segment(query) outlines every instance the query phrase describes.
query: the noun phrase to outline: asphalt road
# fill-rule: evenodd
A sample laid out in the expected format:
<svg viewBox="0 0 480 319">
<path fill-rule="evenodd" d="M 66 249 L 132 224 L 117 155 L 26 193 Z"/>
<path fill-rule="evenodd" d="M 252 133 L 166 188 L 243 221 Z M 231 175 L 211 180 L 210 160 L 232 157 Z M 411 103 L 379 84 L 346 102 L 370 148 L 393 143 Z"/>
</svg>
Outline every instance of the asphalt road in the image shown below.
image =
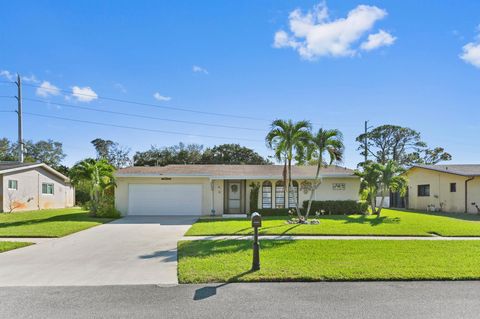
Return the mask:
<svg viewBox="0 0 480 319">
<path fill-rule="evenodd" d="M 152 285 L 138 286 L 64 287 L 12 287 L 0 288 L 0 318 L 230 318 L 394 318 L 480 318 L 480 282 L 470 282 L 366 282 L 344 283 L 269 283 L 247 284 L 157 286 Z"/>
</svg>

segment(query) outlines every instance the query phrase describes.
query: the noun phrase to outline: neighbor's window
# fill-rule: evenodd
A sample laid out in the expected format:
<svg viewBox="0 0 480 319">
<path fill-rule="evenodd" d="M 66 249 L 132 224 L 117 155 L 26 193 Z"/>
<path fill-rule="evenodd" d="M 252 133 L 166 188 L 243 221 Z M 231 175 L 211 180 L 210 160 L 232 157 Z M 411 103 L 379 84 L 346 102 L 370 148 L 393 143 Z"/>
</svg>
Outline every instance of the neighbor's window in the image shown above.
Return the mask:
<svg viewBox="0 0 480 319">
<path fill-rule="evenodd" d="M 42 183 L 42 194 L 54 194 L 54 184 L 52 183 Z"/>
<path fill-rule="evenodd" d="M 18 181 L 16 180 L 8 180 L 8 189 L 13 190 L 18 190 Z"/>
<path fill-rule="evenodd" d="M 426 197 L 430 196 L 430 185 L 428 184 L 426 185 L 418 185 L 418 196 L 421 197 Z"/>
<path fill-rule="evenodd" d="M 269 181 L 264 181 L 262 185 L 262 208 L 272 208 L 272 183 Z"/>
<path fill-rule="evenodd" d="M 450 183 L 450 192 L 456 192 L 456 183 Z"/>
<path fill-rule="evenodd" d="M 285 206 L 285 194 L 284 183 L 281 181 L 277 181 L 275 185 L 275 208 L 284 208 Z"/>
<path fill-rule="evenodd" d="M 289 208 L 293 208 L 296 207 L 296 201 L 298 201 L 298 182 L 296 181 L 292 181 L 293 187 L 293 191 L 289 191 L 288 197 L 289 199 Z"/>
<path fill-rule="evenodd" d="M 333 183 L 332 185 L 332 189 L 335 191 L 344 191 L 346 187 L 346 184 L 344 183 Z"/>
</svg>

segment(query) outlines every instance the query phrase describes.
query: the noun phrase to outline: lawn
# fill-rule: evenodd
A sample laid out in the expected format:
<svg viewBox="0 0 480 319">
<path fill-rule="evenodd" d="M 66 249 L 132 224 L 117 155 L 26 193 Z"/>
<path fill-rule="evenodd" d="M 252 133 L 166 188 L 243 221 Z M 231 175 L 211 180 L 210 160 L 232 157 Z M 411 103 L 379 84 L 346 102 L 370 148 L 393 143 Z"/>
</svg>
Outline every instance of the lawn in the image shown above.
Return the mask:
<svg viewBox="0 0 480 319">
<path fill-rule="evenodd" d="M 178 259 L 178 277 L 180 283 L 235 282 L 266 281 L 344 281 L 367 280 L 461 280 L 480 279 L 480 241 L 424 241 L 416 240 L 400 241 L 378 240 L 329 240 L 325 241 L 307 240 L 284 241 L 276 240 L 261 240 L 261 271 L 250 272 L 252 258 L 251 241 L 243 240 L 222 240 L 216 241 L 199 240 L 179 242 Z"/>
<path fill-rule="evenodd" d="M 0 213 L 0 237 L 60 237 L 108 222 L 113 219 L 101 218 L 96 218 L 88 216 L 86 211 L 79 208 L 69 208 L 65 209 L 54 209 L 24 212 L 4 213 Z"/>
<path fill-rule="evenodd" d="M 24 242 L 0 242 L 0 253 L 10 250 L 11 250 L 27 246 L 32 245 L 32 243 Z"/>
<path fill-rule="evenodd" d="M 320 225 L 294 225 L 286 224 L 287 217 L 264 217 L 263 226 L 260 230 L 260 234 L 265 235 L 367 235 L 390 236 L 430 236 L 436 234 L 443 236 L 480 236 L 480 216 L 476 215 L 458 214 L 410 212 L 384 209 L 381 217 L 357 215 L 340 215 L 320 216 Z M 210 235 L 240 235 L 253 233 L 249 219 L 201 219 L 188 230 L 187 235 L 191 236 Z"/>
</svg>

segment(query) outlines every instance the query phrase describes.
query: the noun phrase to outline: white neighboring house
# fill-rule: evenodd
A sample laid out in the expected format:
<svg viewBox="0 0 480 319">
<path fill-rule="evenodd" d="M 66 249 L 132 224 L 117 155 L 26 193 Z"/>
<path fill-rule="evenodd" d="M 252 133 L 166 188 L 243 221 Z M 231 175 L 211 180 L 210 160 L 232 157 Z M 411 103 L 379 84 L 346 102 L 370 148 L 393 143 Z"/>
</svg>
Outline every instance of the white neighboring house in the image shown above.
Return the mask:
<svg viewBox="0 0 480 319">
<path fill-rule="evenodd" d="M 74 207 L 75 202 L 75 191 L 68 178 L 59 172 L 45 164 L 41 163 L 0 162 L 0 212 L 10 212 L 56 208 Z"/>
<path fill-rule="evenodd" d="M 250 200 L 251 184 L 255 183 L 260 186 L 259 190 L 257 206 L 264 209 L 275 208 L 295 207 L 294 197 L 288 199 L 283 182 L 283 165 L 170 165 L 162 167 L 131 167 L 117 170 L 116 175 L 115 206 L 124 215 L 214 215 L 243 214 L 250 212 Z M 353 170 L 337 166 L 330 166 L 323 169 L 321 174 L 323 178 L 322 184 L 318 187 L 315 193 L 315 200 L 359 200 L 360 178 L 354 174 Z M 300 207 L 309 198 L 310 194 L 308 186 L 313 182 L 316 171 L 316 166 L 292 166 L 292 177 L 297 199 Z"/>
</svg>

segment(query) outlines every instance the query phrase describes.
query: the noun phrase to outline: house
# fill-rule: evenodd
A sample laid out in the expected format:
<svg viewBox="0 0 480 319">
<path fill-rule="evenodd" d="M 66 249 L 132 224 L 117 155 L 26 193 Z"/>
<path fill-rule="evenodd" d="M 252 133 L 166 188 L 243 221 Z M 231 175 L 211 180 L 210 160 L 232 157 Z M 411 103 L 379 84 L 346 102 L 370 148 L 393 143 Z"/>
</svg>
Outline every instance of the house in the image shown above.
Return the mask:
<svg viewBox="0 0 480 319">
<path fill-rule="evenodd" d="M 406 172 L 409 180 L 407 207 L 411 209 L 453 212 L 458 212 L 479 213 L 480 201 L 480 165 L 475 164 L 473 165 L 415 165 Z"/>
<path fill-rule="evenodd" d="M 260 186 L 259 190 L 258 203 L 258 208 L 282 208 L 295 206 L 294 198 L 287 198 L 283 182 L 283 165 L 169 165 L 162 167 L 132 167 L 120 169 L 116 172 L 116 179 L 117 187 L 115 193 L 116 208 L 124 215 L 203 215 L 244 214 L 250 211 L 250 200 L 251 184 L 256 183 Z M 360 180 L 352 170 L 336 166 L 329 166 L 322 170 L 323 181 L 316 191 L 315 200 L 358 200 L 359 195 Z M 310 195 L 309 190 L 316 173 L 316 166 L 293 166 L 292 175 L 296 197 L 301 205 L 304 200 L 308 200 Z"/>
<path fill-rule="evenodd" d="M 74 206 L 75 200 L 74 188 L 70 183 L 68 178 L 52 168 L 45 164 L 41 163 L 0 162 L 0 212 L 7 212 L 44 209 L 53 208 L 62 208 Z"/>
</svg>

